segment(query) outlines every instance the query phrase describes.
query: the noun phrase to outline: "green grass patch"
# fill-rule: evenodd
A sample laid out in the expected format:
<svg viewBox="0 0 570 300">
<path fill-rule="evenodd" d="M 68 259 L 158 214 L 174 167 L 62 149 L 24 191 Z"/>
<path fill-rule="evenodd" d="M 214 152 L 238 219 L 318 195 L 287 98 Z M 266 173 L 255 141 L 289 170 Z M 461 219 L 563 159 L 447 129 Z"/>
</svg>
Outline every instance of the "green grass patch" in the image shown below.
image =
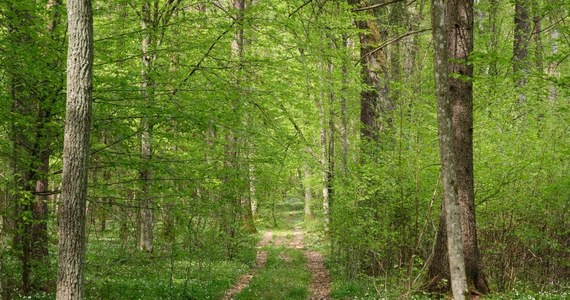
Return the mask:
<svg viewBox="0 0 570 300">
<path fill-rule="evenodd" d="M 283 247 L 267 249 L 268 253 L 268 260 L 264 268 L 259 270 L 248 287 L 241 293 L 237 295 L 235 299 L 245 300 L 246 299 L 292 299 L 290 300 L 300 299 L 304 300 L 308 298 L 309 294 L 308 288 L 310 279 L 310 275 L 306 268 L 306 260 L 303 252 L 299 250 L 289 249 Z"/>
<path fill-rule="evenodd" d="M 87 255 L 85 286 L 86 299 L 218 299 L 235 281 L 240 275 L 248 270 L 255 257 L 255 251 L 252 247 L 243 253 L 240 257 L 230 261 L 217 259 L 211 259 L 205 256 L 192 256 L 184 250 L 158 252 L 151 256 L 139 251 L 133 251 L 125 252 L 111 242 L 100 240 L 91 241 Z M 249 243 L 253 244 L 254 236 Z"/>
</svg>

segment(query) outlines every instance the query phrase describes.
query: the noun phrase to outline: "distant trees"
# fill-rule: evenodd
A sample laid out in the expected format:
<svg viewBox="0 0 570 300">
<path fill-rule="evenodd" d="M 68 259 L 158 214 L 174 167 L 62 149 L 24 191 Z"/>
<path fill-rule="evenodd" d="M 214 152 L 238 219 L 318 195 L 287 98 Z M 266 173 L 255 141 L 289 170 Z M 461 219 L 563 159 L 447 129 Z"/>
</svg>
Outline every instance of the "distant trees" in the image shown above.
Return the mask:
<svg viewBox="0 0 570 300">
<path fill-rule="evenodd" d="M 4 13 L 12 17 L 6 20 L 7 46 L 3 51 L 4 57 L 3 62 L 5 70 L 9 70 L 6 75 L 9 92 L 6 99 L 10 99 L 9 134 L 12 149 L 9 156 L 12 182 L 9 186 L 10 199 L 8 207 L 12 210 L 6 217 L 7 223 L 12 226 L 15 249 L 21 262 L 22 272 L 22 289 L 27 293 L 33 290 L 46 289 L 48 284 L 41 274 L 49 269 L 48 248 L 48 206 L 47 199 L 50 194 L 48 184 L 50 159 L 54 149 L 54 139 L 58 133 L 52 124 L 57 116 L 61 98 L 59 94 L 63 87 L 61 55 L 50 50 L 61 43 L 61 1 L 50 0 L 46 7 L 19 1 L 7 1 L 4 5 Z M 37 72 L 37 68 L 46 69 L 46 72 Z M 44 20 L 43 14 L 49 15 Z"/>
</svg>

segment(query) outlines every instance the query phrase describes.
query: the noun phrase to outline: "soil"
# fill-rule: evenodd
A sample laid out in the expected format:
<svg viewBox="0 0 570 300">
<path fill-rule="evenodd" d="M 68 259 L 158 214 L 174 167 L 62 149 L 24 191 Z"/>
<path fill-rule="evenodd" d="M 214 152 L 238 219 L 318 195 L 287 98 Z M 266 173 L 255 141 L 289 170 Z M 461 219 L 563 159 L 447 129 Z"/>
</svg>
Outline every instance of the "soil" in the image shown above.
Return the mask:
<svg viewBox="0 0 570 300">
<path fill-rule="evenodd" d="M 305 254 L 307 258 L 307 262 L 309 271 L 311 275 L 311 281 L 309 289 L 310 291 L 310 300 L 326 300 L 330 299 L 330 292 L 331 284 L 330 277 L 329 273 L 324 264 L 324 259 L 322 255 L 318 252 L 314 251 L 306 251 Z"/>
<path fill-rule="evenodd" d="M 310 300 L 330 300 L 330 288 L 331 286 L 330 275 L 324 264 L 324 258 L 319 252 L 315 251 L 305 250 L 304 252 L 307 259 L 307 264 L 311 277 L 309 289 L 310 295 Z M 258 250 L 256 260 L 256 265 L 246 274 L 241 276 L 236 284 L 226 292 L 222 300 L 230 300 L 248 286 L 258 270 L 264 267 L 267 261 L 267 251 L 263 250 Z M 286 238 L 281 236 L 273 239 L 273 232 L 269 231 L 264 233 L 263 238 L 257 245 L 258 249 L 268 245 L 281 246 L 288 244 Z M 303 241 L 303 234 L 300 227 L 296 225 L 293 235 L 293 237 L 288 245 L 289 248 L 297 249 L 301 250 L 305 248 Z M 291 258 L 282 253 L 279 258 L 285 263 L 290 262 Z"/>
<path fill-rule="evenodd" d="M 238 280 L 226 293 L 222 299 L 225 300 L 230 300 L 248 286 L 256 272 L 260 269 L 264 267 L 267 261 L 267 251 L 262 250 L 258 250 L 256 257 L 256 264 L 248 273 L 241 276 Z M 258 248 L 262 248 L 271 242 L 273 238 L 273 233 L 270 231 L 265 232 L 261 241 L 257 245 Z"/>
</svg>

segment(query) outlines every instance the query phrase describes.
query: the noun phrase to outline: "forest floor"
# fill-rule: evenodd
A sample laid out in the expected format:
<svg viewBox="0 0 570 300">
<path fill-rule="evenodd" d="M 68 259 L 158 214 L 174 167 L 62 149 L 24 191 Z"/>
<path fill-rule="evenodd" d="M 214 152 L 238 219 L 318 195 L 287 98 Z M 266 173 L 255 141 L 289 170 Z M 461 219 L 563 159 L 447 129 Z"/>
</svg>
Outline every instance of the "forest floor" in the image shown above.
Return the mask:
<svg viewBox="0 0 570 300">
<path fill-rule="evenodd" d="M 290 214 L 287 219 L 286 230 L 269 230 L 262 232 L 260 241 L 257 245 L 258 250 L 255 264 L 248 273 L 241 275 L 235 284 L 227 291 L 222 299 L 226 300 L 235 299 L 276 299 L 297 299 L 326 300 L 331 299 L 330 293 L 331 289 L 331 277 L 325 265 L 323 255 L 319 252 L 306 247 L 304 241 L 304 233 L 299 223 L 295 218 L 295 214 Z M 272 262 L 268 266 L 268 259 Z M 295 268 L 300 270 L 294 272 Z"/>
</svg>

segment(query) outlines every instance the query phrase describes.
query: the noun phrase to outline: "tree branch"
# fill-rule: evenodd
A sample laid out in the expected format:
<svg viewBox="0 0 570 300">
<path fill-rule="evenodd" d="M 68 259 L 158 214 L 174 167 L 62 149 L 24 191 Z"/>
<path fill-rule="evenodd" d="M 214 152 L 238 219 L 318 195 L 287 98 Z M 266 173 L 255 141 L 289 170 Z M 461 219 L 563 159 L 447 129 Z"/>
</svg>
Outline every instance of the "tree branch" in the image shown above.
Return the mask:
<svg viewBox="0 0 570 300">
<path fill-rule="evenodd" d="M 414 31 L 408 32 L 404 34 L 390 40 L 382 44 L 373 50 L 367 53 L 361 57 L 355 65 L 356 66 L 357 65 L 363 60 L 367 57 L 384 48 L 408 36 L 425 32 L 431 30 L 431 28 L 425 28 L 427 29 L 422 29 Z"/>
<path fill-rule="evenodd" d="M 287 16 L 289 17 L 287 18 L 290 18 L 299 11 L 307 5 L 313 1 L 314 0 L 308 0 L 306 1 L 300 6 Z"/>
<path fill-rule="evenodd" d="M 279 104 L 279 108 L 284 112 L 287 118 L 291 123 L 307 147 L 308 152 L 309 152 L 314 159 L 319 162 L 319 164 L 323 165 L 324 163 L 316 154 L 316 153 L 309 143 L 302 131 L 291 115 L 284 106 L 285 105 Z"/>
<path fill-rule="evenodd" d="M 395 0 L 387 2 L 376 4 L 369 6 L 365 7 L 357 8 L 352 9 L 352 12 L 358 12 L 378 8 L 392 4 L 403 1 L 404 0 Z"/>
<path fill-rule="evenodd" d="M 184 79 L 183 82 L 186 83 L 191 76 L 199 69 L 201 65 L 210 54 L 213 49 L 217 43 L 221 40 L 221 38 L 227 34 L 231 31 L 235 24 L 235 21 L 231 23 L 231 24 L 227 29 L 218 36 L 210 46 L 206 52 L 190 72 Z M 174 90 L 172 93 L 173 95 L 176 94 L 177 90 Z"/>
</svg>

